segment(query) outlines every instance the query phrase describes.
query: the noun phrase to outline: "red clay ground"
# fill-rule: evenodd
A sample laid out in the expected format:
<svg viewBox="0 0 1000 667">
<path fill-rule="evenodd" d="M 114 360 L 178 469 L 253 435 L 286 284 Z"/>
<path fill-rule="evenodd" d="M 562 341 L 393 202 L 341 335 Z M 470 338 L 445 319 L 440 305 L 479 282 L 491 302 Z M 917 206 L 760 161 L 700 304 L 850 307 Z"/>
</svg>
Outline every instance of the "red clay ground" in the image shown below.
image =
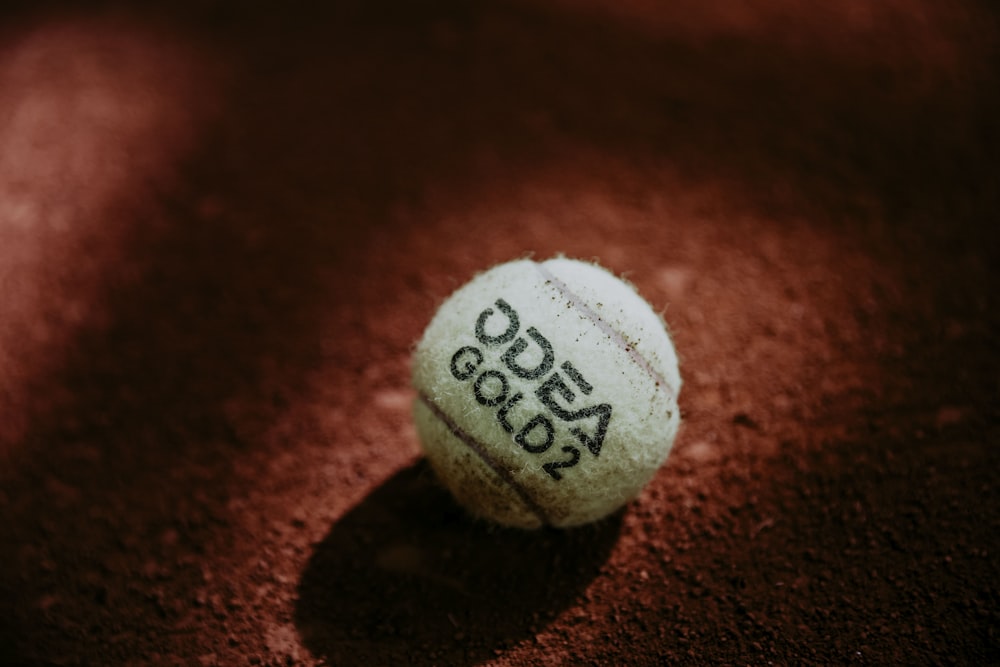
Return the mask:
<svg viewBox="0 0 1000 667">
<path fill-rule="evenodd" d="M 1000 249 L 999 23 L 985 3 L 893 0 L 868 7 L 784 0 L 741 10 L 684 0 L 657 12 L 653 3 L 488 2 L 336 3 L 338 8 L 277 14 L 219 1 L 136 11 L 27 6 L 0 16 L 0 664 L 127 665 L 1000 664 Z M 504 259 L 559 254 L 598 259 L 631 279 L 667 319 L 682 359 L 684 426 L 668 463 L 638 501 L 608 521 L 575 531 L 527 533 L 495 529 L 465 518 L 422 463 L 409 415 L 408 353 L 440 300 L 476 272 Z"/>
</svg>

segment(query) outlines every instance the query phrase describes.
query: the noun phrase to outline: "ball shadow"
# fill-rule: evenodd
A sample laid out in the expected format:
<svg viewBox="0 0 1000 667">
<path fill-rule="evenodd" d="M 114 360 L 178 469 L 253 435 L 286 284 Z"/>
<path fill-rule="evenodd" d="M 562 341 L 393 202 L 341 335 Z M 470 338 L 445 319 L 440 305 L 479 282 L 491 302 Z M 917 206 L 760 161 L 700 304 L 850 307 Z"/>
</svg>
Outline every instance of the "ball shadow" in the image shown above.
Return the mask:
<svg viewBox="0 0 1000 667">
<path fill-rule="evenodd" d="M 580 596 L 609 556 L 621 529 L 621 513 L 595 524 L 571 530 L 522 531 L 497 527 L 469 518 L 438 483 L 423 460 L 393 476 L 335 524 L 309 560 L 299 584 L 295 620 L 304 643 L 313 654 L 333 664 L 350 664 L 361 657 L 371 664 L 475 664 L 537 632 Z"/>
</svg>

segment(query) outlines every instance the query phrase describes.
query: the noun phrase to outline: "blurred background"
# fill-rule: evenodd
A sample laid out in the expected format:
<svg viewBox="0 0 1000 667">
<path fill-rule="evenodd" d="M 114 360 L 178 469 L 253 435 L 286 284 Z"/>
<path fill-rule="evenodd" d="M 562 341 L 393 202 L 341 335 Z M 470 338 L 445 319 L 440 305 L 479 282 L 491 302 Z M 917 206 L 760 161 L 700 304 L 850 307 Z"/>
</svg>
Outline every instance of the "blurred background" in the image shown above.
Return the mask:
<svg viewBox="0 0 1000 667">
<path fill-rule="evenodd" d="M 998 335 L 1000 37 L 996 9 L 980 1 L 847 3 L 774 0 L 764 3 L 524 0 L 306 3 L 283 9 L 222 1 L 171 3 L 5 3 L 0 12 L 0 662 L 7 664 L 670 664 L 769 663 L 985 664 L 1000 662 L 1000 510 L 996 443 L 1000 386 Z M 669 462 L 638 501 L 613 519 L 577 531 L 530 533 L 493 529 L 464 517 L 424 468 L 410 420 L 409 352 L 440 301 L 474 274 L 502 260 L 560 254 L 597 260 L 630 280 L 664 316 L 682 359 L 684 426 Z"/>
</svg>

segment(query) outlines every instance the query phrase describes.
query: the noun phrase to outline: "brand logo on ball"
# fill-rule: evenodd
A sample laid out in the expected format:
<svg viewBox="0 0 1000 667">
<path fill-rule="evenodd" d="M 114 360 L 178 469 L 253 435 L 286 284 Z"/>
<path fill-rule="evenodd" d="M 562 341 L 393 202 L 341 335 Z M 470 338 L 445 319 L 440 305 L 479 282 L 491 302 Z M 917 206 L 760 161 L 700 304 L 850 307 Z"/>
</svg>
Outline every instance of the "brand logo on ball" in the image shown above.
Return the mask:
<svg viewBox="0 0 1000 667">
<path fill-rule="evenodd" d="M 449 370 L 455 379 L 462 382 L 470 381 L 475 400 L 485 408 L 497 408 L 496 417 L 502 428 L 513 435 L 516 443 L 530 454 L 541 455 L 549 452 L 556 439 L 556 423 L 570 423 L 569 432 L 595 457 L 599 456 L 612 414 L 612 406 L 606 402 L 574 410 L 558 403 L 555 394 L 567 403 L 573 403 L 577 396 L 558 370 L 553 372 L 557 357 L 549 340 L 534 327 L 527 327 L 524 336 L 519 336 L 520 320 L 517 312 L 504 299 L 496 299 L 495 308 L 488 307 L 479 314 L 475 324 L 475 337 L 487 352 L 475 346 L 463 346 L 452 355 Z M 509 374 L 526 381 L 538 381 L 534 393 L 548 411 L 526 417 L 515 410 L 525 396 L 521 391 L 511 394 L 511 382 L 506 373 L 499 370 L 489 369 L 478 372 L 487 355 L 497 355 Z M 577 465 L 581 457 L 580 449 L 572 444 L 560 447 L 565 458 L 548 461 L 541 468 L 555 480 L 562 480 L 562 470 Z M 566 360 L 558 366 L 583 395 L 590 395 L 594 388 L 570 361 Z M 506 317 L 507 325 L 499 335 L 490 335 L 486 330 L 487 320 Z M 530 345 L 537 348 L 542 357 L 531 365 L 521 362 Z M 576 423 L 596 416 L 596 428 L 586 430 Z"/>
</svg>

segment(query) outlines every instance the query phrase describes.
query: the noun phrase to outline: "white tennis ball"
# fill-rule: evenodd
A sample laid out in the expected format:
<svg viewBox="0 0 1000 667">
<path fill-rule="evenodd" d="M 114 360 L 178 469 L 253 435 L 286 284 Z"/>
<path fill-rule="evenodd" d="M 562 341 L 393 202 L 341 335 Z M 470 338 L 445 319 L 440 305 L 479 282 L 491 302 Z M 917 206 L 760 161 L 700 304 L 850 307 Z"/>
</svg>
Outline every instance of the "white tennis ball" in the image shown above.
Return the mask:
<svg viewBox="0 0 1000 667">
<path fill-rule="evenodd" d="M 631 286 L 597 265 L 558 257 L 541 263 L 525 260 L 505 263 L 480 274 L 445 301 L 428 326 L 413 355 L 413 382 L 418 394 L 414 409 L 415 424 L 425 453 L 440 480 L 472 514 L 506 525 L 528 528 L 577 526 L 604 517 L 636 497 L 667 457 L 681 422 L 676 398 L 681 386 L 676 353 L 661 319 Z"/>
</svg>

